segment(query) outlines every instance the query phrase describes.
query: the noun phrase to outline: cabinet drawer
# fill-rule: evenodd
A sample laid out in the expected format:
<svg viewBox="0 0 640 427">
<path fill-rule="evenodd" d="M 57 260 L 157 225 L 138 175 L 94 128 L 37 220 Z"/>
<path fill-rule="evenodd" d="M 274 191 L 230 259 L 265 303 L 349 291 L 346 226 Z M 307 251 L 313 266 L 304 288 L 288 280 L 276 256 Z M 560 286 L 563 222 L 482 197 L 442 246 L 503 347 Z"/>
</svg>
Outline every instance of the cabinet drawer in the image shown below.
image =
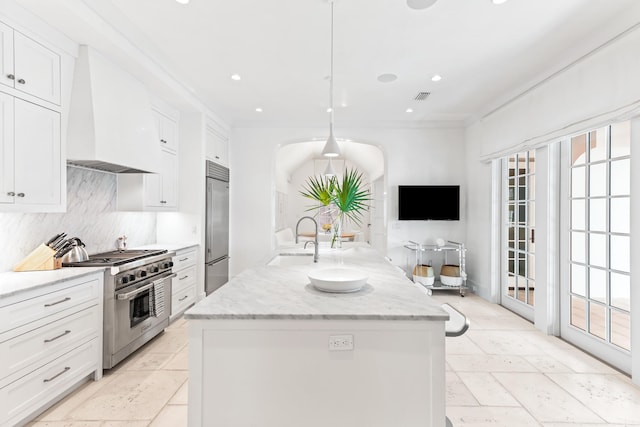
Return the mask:
<svg viewBox="0 0 640 427">
<path fill-rule="evenodd" d="M 176 272 L 177 276 L 172 279 L 172 294 L 174 291 L 178 291 L 188 286 L 194 285 L 196 281 L 196 266 L 192 266 L 185 269 Z"/>
<path fill-rule="evenodd" d="M 88 280 L 84 277 L 83 280 L 69 281 L 69 287 L 2 307 L 0 311 L 0 334 L 40 320 L 44 323 L 50 323 L 65 315 L 64 311 L 75 307 L 80 309 L 99 304 L 102 298 L 101 279 Z M 4 340 L 0 336 L 0 341 Z"/>
<path fill-rule="evenodd" d="M 29 367 L 34 368 L 39 367 L 58 355 L 65 353 L 71 348 L 93 337 L 99 336 L 98 329 L 101 325 L 101 314 L 98 305 L 72 314 L 56 321 L 13 338 L 4 342 L 0 343 L 0 352 L 3 356 L 3 362 L 0 366 L 0 379 Z"/>
<path fill-rule="evenodd" d="M 59 395 L 63 393 L 80 380 L 97 369 L 100 353 L 100 347 L 98 339 L 93 339 L 23 377 L 5 386 L 0 389 L 0 420 L 4 420 L 1 426 L 13 426 L 37 410 L 46 406 Z"/>
<path fill-rule="evenodd" d="M 173 257 L 173 264 L 174 262 L 173 271 L 177 272 L 182 269 L 192 265 L 195 265 L 197 260 L 197 251 L 191 251 L 186 253 L 178 254 Z"/>
<path fill-rule="evenodd" d="M 183 311 L 192 304 L 195 300 L 196 292 L 195 288 L 195 284 L 184 288 L 179 291 L 172 294 L 172 302 L 171 315 L 173 316 Z"/>
</svg>

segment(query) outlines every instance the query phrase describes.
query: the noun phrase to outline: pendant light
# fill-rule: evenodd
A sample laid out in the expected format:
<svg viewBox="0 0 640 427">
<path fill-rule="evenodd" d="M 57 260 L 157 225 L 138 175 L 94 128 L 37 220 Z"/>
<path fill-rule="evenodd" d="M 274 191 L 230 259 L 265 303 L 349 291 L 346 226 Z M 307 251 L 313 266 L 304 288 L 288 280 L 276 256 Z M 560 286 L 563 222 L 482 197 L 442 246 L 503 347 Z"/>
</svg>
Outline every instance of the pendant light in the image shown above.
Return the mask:
<svg viewBox="0 0 640 427">
<path fill-rule="evenodd" d="M 329 159 L 327 167 L 324 172 L 324 176 L 328 178 L 330 178 L 336 176 L 335 170 L 334 169 L 332 165 L 332 159 L 331 157 L 327 158 Z"/>
<path fill-rule="evenodd" d="M 340 149 L 333 134 L 333 119 L 334 115 L 333 100 L 333 64 L 334 60 L 333 23 L 334 0 L 328 0 L 331 7 L 331 42 L 330 77 L 330 126 L 330 131 L 329 136 L 322 151 L 322 155 L 328 157 L 336 157 L 340 155 Z"/>
</svg>

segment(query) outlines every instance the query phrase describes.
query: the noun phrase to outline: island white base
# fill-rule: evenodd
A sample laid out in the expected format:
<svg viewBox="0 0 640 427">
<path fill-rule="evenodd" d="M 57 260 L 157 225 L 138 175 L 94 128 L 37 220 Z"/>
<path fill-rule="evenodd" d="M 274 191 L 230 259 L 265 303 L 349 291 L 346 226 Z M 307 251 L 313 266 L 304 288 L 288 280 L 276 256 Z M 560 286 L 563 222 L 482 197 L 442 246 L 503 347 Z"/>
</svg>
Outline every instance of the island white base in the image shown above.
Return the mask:
<svg viewBox="0 0 640 427">
<path fill-rule="evenodd" d="M 445 427 L 445 344 L 444 321 L 375 320 L 225 319 L 189 319 L 189 426 L 262 427 Z M 337 336 L 352 336 L 353 350 L 329 350 L 330 338 Z M 337 344 L 346 344 L 339 339 Z"/>
</svg>

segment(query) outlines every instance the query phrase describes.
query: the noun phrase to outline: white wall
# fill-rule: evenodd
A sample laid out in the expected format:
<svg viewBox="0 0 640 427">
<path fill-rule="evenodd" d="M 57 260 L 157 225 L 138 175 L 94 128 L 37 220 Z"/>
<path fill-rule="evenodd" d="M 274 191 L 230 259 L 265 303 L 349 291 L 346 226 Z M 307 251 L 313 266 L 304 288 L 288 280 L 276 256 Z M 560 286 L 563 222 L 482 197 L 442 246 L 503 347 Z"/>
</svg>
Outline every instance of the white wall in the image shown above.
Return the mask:
<svg viewBox="0 0 640 427">
<path fill-rule="evenodd" d="M 338 127 L 336 131 L 338 137 L 379 145 L 386 157 L 388 212 L 388 253 L 396 264 L 405 266 L 406 254 L 403 246 L 408 239 L 424 243 L 440 237 L 464 242 L 467 216 L 466 201 L 466 172 L 464 158 L 464 130 L 460 127 L 408 128 L 352 128 Z M 327 128 L 247 128 L 233 128 L 230 147 L 232 176 L 231 189 L 231 248 L 231 276 L 261 261 L 271 253 L 275 227 L 274 213 L 275 201 L 275 154 L 280 144 L 326 137 Z M 452 222 L 397 221 L 397 187 L 401 184 L 461 184 L 461 220 Z"/>
</svg>

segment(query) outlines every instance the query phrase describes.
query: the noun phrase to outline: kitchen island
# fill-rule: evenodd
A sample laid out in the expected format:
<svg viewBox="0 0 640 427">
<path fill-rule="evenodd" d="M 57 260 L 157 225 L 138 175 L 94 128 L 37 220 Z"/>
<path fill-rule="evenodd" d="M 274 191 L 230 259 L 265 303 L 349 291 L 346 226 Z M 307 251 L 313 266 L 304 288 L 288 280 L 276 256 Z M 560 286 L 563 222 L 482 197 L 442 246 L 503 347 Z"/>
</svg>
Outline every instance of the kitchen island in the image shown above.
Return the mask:
<svg viewBox="0 0 640 427">
<path fill-rule="evenodd" d="M 321 248 L 318 263 L 295 262 L 290 265 L 267 265 L 268 259 L 236 276 L 228 283 L 186 312 L 189 323 L 189 426 L 278 427 L 384 427 L 445 426 L 445 322 L 449 316 L 436 302 L 373 249 L 354 243 L 341 249 Z M 368 281 L 360 291 L 342 294 L 321 292 L 312 286 L 307 275 L 310 271 L 334 266 L 348 267 L 367 273 Z M 304 251 L 299 247 L 280 252 L 294 253 Z"/>
</svg>

